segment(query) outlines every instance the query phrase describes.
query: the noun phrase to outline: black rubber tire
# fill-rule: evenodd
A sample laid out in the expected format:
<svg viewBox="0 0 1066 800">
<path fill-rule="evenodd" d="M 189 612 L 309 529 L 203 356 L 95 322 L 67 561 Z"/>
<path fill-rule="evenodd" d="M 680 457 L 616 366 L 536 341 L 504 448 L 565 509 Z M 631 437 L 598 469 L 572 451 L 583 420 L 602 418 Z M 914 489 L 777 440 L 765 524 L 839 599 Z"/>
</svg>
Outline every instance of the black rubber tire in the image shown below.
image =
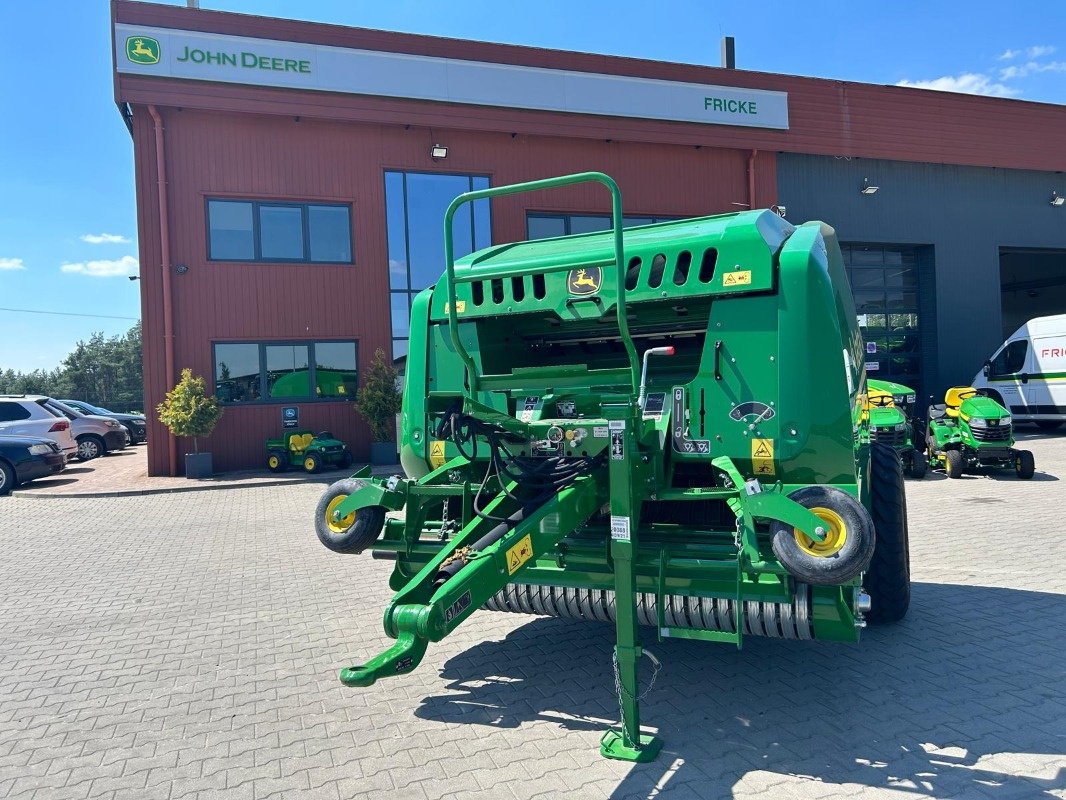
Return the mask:
<svg viewBox="0 0 1066 800">
<path fill-rule="evenodd" d="M 77 446 L 77 460 L 81 462 L 89 461 L 99 457 L 105 455 L 107 451 L 104 441 L 98 436 L 94 434 L 84 434 L 76 438 Z"/>
<path fill-rule="evenodd" d="M 286 453 L 279 451 L 272 451 L 268 453 L 266 465 L 271 472 L 278 473 L 285 472 L 289 467 L 289 459 Z"/>
<path fill-rule="evenodd" d="M 0 460 L 0 496 L 4 496 L 10 494 L 16 486 L 16 475 L 13 468 L 5 461 Z"/>
<path fill-rule="evenodd" d="M 875 443 L 871 449 L 871 501 L 876 540 L 874 554 L 864 578 L 864 587 L 872 602 L 871 611 L 866 614 L 867 620 L 877 623 L 889 623 L 901 620 L 908 611 L 911 591 L 910 586 L 909 540 L 904 474 L 891 449 Z"/>
<path fill-rule="evenodd" d="M 910 462 L 907 469 L 907 475 L 912 478 L 916 479 L 920 479 L 924 478 L 928 471 L 929 465 L 928 458 L 925 452 L 916 449 L 912 452 Z"/>
<path fill-rule="evenodd" d="M 319 472 L 322 467 L 322 457 L 317 453 L 313 452 L 305 454 L 302 462 L 303 468 L 307 473 L 314 474 Z"/>
<path fill-rule="evenodd" d="M 1016 450 L 1014 453 L 1014 465 L 1017 477 L 1023 480 L 1028 480 L 1033 477 L 1035 470 L 1035 460 L 1031 451 L 1023 450 Z"/>
<path fill-rule="evenodd" d="M 340 460 L 338 467 L 343 470 L 349 469 L 353 464 L 354 460 L 351 452 L 345 451 Z"/>
<path fill-rule="evenodd" d="M 341 532 L 330 528 L 327 517 L 327 510 L 330 504 L 335 498 L 348 496 L 368 484 L 365 480 L 354 478 L 347 478 L 331 484 L 322 495 L 315 509 L 315 530 L 323 545 L 334 552 L 349 554 L 359 554 L 376 541 L 383 528 L 387 509 L 379 505 L 360 509 L 354 514 L 354 521 Z"/>
<path fill-rule="evenodd" d="M 948 477 L 953 479 L 957 479 L 962 477 L 964 473 L 964 461 L 962 453 L 957 450 L 948 450 L 944 452 L 945 460 L 945 471 Z"/>
<path fill-rule="evenodd" d="M 1059 428 L 1063 425 L 1063 421 L 1049 420 L 1036 420 L 1035 424 L 1040 430 L 1051 431 L 1057 430 Z"/>
<path fill-rule="evenodd" d="M 773 521 L 770 528 L 773 552 L 781 563 L 798 581 L 814 585 L 837 585 L 855 578 L 867 568 L 874 553 L 875 537 L 873 521 L 864 506 L 847 493 L 835 487 L 818 485 L 801 488 L 791 493 L 788 497 L 807 508 L 827 508 L 840 515 L 846 527 L 847 534 L 844 545 L 838 552 L 828 556 L 811 555 L 800 548 L 793 528 L 779 521 Z"/>
</svg>

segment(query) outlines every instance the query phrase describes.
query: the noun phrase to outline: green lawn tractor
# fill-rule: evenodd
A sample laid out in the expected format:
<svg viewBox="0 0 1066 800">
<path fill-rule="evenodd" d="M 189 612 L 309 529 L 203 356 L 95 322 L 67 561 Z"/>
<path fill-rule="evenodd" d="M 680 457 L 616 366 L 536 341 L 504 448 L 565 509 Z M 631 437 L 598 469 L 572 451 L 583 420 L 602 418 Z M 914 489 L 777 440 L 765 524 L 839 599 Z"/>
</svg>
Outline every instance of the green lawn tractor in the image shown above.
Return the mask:
<svg viewBox="0 0 1066 800">
<path fill-rule="evenodd" d="M 1034 475 L 1035 461 L 1031 451 L 1014 449 L 1012 418 L 1009 411 L 982 391 L 966 385 L 947 389 L 944 404 L 929 405 L 928 413 L 927 446 L 930 463 L 934 469 L 943 469 L 949 478 L 961 478 L 966 471 L 981 468 L 1013 468 L 1018 478 L 1028 480 Z"/>
<path fill-rule="evenodd" d="M 870 440 L 888 445 L 898 453 L 907 476 L 920 480 L 927 474 L 929 463 L 925 449 L 916 449 L 913 444 L 912 423 L 906 410 L 914 405 L 915 393 L 911 388 L 893 382 L 869 379 L 867 383 L 867 406 L 869 417 L 869 430 Z"/>
<path fill-rule="evenodd" d="M 446 274 L 413 301 L 401 430 L 401 461 L 406 475 L 374 480 L 364 472 L 328 487 L 314 512 L 317 536 L 331 550 L 395 560 L 383 627 L 396 643 L 363 663 L 340 670 L 342 683 L 361 687 L 414 670 L 432 642 L 441 641 L 479 609 L 564 617 L 614 625 L 616 644 L 610 657 L 620 710 L 619 724 L 600 740 L 603 756 L 634 761 L 654 759 L 662 740 L 640 730 L 638 664 L 644 655 L 639 627 L 658 639 L 690 639 L 740 646 L 747 636 L 855 642 L 867 620 L 898 620 L 910 602 L 907 527 L 902 467 L 893 449 L 866 435 L 864 348 L 835 233 L 820 222 L 795 227 L 770 211 L 752 211 L 622 229 L 621 195 L 614 181 L 599 172 L 469 192 L 451 202 L 444 219 Z M 602 183 L 612 194 L 613 230 L 495 246 L 454 261 L 451 234 L 456 209 L 471 201 L 586 182 Z"/>
<path fill-rule="evenodd" d="M 266 443 L 267 457 L 266 463 L 269 470 L 276 473 L 287 471 L 290 467 L 304 470 L 308 473 L 316 473 L 327 466 L 345 469 L 352 467 L 353 458 L 346 444 L 327 432 L 314 433 L 304 430 L 298 431 L 287 431 L 283 437 L 275 439 L 268 439 Z"/>
</svg>

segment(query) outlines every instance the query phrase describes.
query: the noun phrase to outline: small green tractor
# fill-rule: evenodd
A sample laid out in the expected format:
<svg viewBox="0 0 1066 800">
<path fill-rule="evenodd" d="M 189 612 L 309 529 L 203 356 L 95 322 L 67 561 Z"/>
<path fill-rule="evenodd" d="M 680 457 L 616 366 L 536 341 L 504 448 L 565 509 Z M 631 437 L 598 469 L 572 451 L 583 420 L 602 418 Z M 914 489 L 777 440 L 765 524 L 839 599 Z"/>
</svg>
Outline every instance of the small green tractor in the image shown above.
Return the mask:
<svg viewBox="0 0 1066 800">
<path fill-rule="evenodd" d="M 741 646 L 746 637 L 855 642 L 867 621 L 894 621 L 906 614 L 910 594 L 906 507 L 902 466 L 892 446 L 868 440 L 863 346 L 835 232 L 821 222 L 794 226 L 770 211 L 751 211 L 623 229 L 621 195 L 615 182 L 598 172 L 468 192 L 451 203 L 444 218 L 445 275 L 413 301 L 401 428 L 402 477 L 371 479 L 365 471 L 329 486 L 315 510 L 315 531 L 326 548 L 394 560 L 384 626 L 394 645 L 339 674 L 344 685 L 364 687 L 414 670 L 431 643 L 441 641 L 479 609 L 564 617 L 614 625 L 616 641 L 612 659 L 620 722 L 603 736 L 599 750 L 606 758 L 652 760 L 663 742 L 640 728 L 638 668 L 642 656 L 659 663 L 641 644 L 639 628 L 645 625 L 658 640 L 687 639 Z M 612 192 L 612 231 L 493 246 L 455 261 L 451 225 L 457 209 L 471 201 L 592 181 Z"/>
<path fill-rule="evenodd" d="M 944 404 L 930 405 L 928 411 L 927 446 L 930 463 L 934 469 L 943 469 L 949 478 L 961 478 L 966 471 L 981 468 L 1013 468 L 1018 478 L 1028 480 L 1034 476 L 1035 462 L 1032 451 L 1015 449 L 1011 416 L 1009 411 L 982 391 L 966 385 L 947 389 Z"/>
<path fill-rule="evenodd" d="M 869 416 L 869 434 L 871 440 L 888 445 L 898 453 L 907 476 L 920 480 L 927 474 L 929 463 L 925 449 L 916 449 L 913 444 L 912 421 L 907 411 L 912 408 L 916 398 L 914 390 L 893 382 L 869 379 L 867 383 L 867 397 L 866 404 Z"/>
<path fill-rule="evenodd" d="M 328 432 L 313 433 L 306 430 L 286 431 L 284 437 L 266 440 L 267 455 L 266 464 L 269 470 L 276 473 L 287 471 L 290 467 L 304 470 L 308 473 L 316 473 L 326 467 L 349 469 L 354 462 L 350 451 L 345 443 L 335 438 Z"/>
</svg>

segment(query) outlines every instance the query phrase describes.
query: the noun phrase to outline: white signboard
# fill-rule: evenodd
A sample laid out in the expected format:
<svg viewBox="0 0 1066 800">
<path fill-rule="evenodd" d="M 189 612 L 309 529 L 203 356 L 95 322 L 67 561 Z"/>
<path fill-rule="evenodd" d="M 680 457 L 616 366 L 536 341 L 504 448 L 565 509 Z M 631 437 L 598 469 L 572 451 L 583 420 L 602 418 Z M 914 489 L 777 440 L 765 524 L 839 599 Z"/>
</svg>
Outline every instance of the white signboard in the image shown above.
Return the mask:
<svg viewBox="0 0 1066 800">
<path fill-rule="evenodd" d="M 119 73 L 414 99 L 489 106 L 788 130 L 788 105 L 786 92 L 770 91 L 423 56 L 122 24 L 115 24 L 116 68 Z"/>
</svg>

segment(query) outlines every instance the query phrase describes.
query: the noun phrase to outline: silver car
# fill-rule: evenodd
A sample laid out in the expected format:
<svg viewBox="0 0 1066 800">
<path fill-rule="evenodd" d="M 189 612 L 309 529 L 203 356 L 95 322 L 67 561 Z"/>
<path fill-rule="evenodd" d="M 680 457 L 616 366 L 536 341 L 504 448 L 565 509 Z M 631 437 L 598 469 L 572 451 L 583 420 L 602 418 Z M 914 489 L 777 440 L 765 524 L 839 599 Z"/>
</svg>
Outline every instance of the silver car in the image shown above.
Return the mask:
<svg viewBox="0 0 1066 800">
<path fill-rule="evenodd" d="M 50 410 L 65 417 L 70 421 L 74 437 L 78 447 L 77 458 L 81 461 L 87 461 L 106 454 L 124 449 L 127 443 L 127 433 L 125 428 L 114 419 L 96 415 L 87 415 L 53 398 L 48 398 L 43 405 Z"/>
</svg>

